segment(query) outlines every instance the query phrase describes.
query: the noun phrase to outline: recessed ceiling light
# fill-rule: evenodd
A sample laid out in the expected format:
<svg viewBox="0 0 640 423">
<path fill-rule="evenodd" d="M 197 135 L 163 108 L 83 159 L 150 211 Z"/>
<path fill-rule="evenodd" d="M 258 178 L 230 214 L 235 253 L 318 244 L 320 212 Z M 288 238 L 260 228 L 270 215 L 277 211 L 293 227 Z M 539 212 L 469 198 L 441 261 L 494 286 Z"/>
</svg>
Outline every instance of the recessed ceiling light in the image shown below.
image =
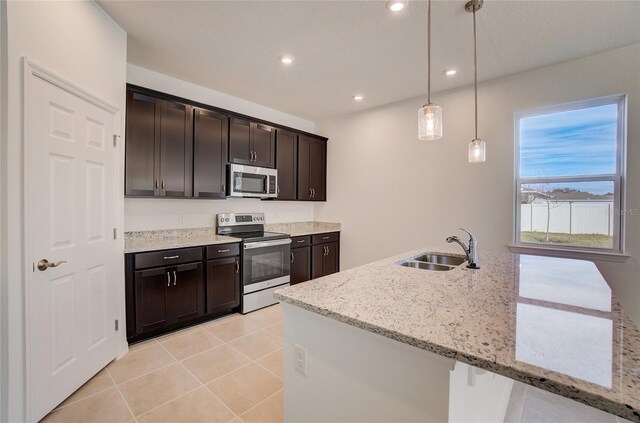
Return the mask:
<svg viewBox="0 0 640 423">
<path fill-rule="evenodd" d="M 361 95 L 354 95 L 353 98 L 353 100 L 357 101 L 361 101 L 365 98 Z"/>
<path fill-rule="evenodd" d="M 457 70 L 455 69 L 445 69 L 444 72 L 445 75 L 450 77 L 455 75 L 457 74 Z"/>
<path fill-rule="evenodd" d="M 280 59 L 281 63 L 286 64 L 284 65 L 289 65 L 293 63 L 293 57 L 289 56 L 281 56 Z"/>
<path fill-rule="evenodd" d="M 387 7 L 390 11 L 394 12 L 398 12 L 404 9 L 407 3 L 406 1 L 394 0 L 392 0 L 387 2 Z"/>
</svg>

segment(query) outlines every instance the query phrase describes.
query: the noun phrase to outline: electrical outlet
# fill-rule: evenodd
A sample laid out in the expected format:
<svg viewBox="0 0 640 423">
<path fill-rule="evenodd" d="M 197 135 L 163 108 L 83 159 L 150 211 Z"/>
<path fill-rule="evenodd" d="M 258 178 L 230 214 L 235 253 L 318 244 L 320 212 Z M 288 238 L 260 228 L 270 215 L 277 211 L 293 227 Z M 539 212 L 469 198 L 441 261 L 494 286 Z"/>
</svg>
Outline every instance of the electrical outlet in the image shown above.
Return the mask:
<svg viewBox="0 0 640 423">
<path fill-rule="evenodd" d="M 307 349 L 297 344 L 294 344 L 295 356 L 295 369 L 307 376 Z"/>
</svg>

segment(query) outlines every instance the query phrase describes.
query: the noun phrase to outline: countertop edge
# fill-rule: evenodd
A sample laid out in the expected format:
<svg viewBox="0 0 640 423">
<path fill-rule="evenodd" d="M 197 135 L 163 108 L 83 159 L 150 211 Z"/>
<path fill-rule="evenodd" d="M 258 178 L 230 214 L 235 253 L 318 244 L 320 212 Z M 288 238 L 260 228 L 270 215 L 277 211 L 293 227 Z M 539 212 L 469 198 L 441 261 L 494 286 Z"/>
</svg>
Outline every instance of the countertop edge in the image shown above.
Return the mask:
<svg viewBox="0 0 640 423">
<path fill-rule="evenodd" d="M 579 390 L 572 386 L 552 381 L 521 370 L 517 370 L 507 366 L 501 365 L 495 361 L 489 361 L 427 341 L 415 338 L 363 321 L 311 305 L 305 302 L 293 299 L 276 291 L 273 296 L 279 300 L 286 303 L 354 327 L 409 345 L 416 347 L 443 357 L 453 359 L 503 376 L 573 400 L 632 421 L 640 422 L 640 410 L 636 410 L 625 404 L 617 403 L 593 393 Z"/>
<path fill-rule="evenodd" d="M 211 245 L 215 245 L 231 243 L 238 243 L 242 241 L 242 240 L 238 238 L 228 237 L 228 239 L 215 241 L 190 242 L 177 244 L 148 246 L 136 248 L 124 248 L 124 254 L 158 251 L 182 248 L 199 247 Z"/>
</svg>

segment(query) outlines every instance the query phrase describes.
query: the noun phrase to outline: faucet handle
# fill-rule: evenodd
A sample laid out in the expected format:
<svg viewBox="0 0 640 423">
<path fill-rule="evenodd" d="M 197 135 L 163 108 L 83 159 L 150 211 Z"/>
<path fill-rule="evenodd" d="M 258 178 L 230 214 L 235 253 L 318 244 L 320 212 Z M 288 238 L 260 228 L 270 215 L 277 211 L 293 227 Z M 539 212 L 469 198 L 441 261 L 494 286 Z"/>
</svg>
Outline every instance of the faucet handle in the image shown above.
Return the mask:
<svg viewBox="0 0 640 423">
<path fill-rule="evenodd" d="M 470 243 L 471 242 L 477 243 L 477 238 L 471 232 L 464 228 L 460 227 L 459 228 L 459 229 L 465 232 L 469 235 L 470 239 Z"/>
</svg>

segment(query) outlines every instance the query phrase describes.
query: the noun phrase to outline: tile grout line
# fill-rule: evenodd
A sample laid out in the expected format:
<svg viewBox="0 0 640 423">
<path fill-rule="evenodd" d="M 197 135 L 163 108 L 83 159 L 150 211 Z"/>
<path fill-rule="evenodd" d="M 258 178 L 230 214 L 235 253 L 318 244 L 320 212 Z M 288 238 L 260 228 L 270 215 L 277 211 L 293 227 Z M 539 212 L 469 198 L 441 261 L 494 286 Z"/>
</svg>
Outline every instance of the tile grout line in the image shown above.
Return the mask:
<svg viewBox="0 0 640 423">
<path fill-rule="evenodd" d="M 133 417 L 133 421 L 137 423 L 138 422 L 137 417 L 133 412 L 126 399 L 109 371 L 105 366 L 105 369 L 107 373 L 113 382 L 116 389 L 126 406 L 128 410 Z"/>
<path fill-rule="evenodd" d="M 201 385 L 193 390 L 198 389 L 201 387 L 208 391 L 212 395 L 232 414 L 233 418 L 230 419 L 229 422 L 235 419 L 240 417 L 220 398 L 203 384 L 202 381 L 193 374 L 181 361 L 177 361 L 197 382 Z M 175 360 L 175 356 L 169 351 L 165 347 L 165 349 Z M 180 397 L 178 397 L 171 400 L 172 401 Z M 160 345 L 164 348 L 164 346 Z"/>
<path fill-rule="evenodd" d="M 274 393 L 270 395 L 242 413 L 239 417 L 242 421 L 242 416 L 246 414 L 250 411 L 256 408 L 281 392 L 283 392 L 283 388 L 281 388 Z"/>
</svg>

